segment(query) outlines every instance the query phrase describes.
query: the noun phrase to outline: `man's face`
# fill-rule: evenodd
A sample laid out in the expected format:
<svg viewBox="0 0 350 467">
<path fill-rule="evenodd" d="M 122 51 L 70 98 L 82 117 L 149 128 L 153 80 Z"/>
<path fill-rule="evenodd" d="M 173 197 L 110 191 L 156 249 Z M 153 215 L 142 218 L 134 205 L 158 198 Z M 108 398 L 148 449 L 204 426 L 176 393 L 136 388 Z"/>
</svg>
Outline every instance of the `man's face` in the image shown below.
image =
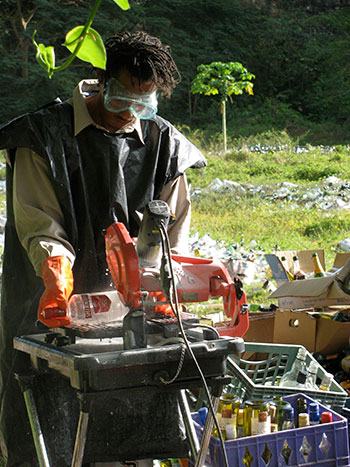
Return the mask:
<svg viewBox="0 0 350 467">
<path fill-rule="evenodd" d="M 117 131 L 125 125 L 135 120 L 135 114 L 140 118 L 150 118 L 149 116 L 143 117 L 142 108 L 143 101 L 146 112 L 155 114 L 157 110 L 156 86 L 152 80 L 138 82 L 138 78 L 130 75 L 127 69 L 121 69 L 115 77 L 115 81 L 112 77 L 111 83 L 107 84 L 105 89 L 104 104 L 105 109 L 104 116 L 105 120 L 109 127 Z M 108 100 L 109 94 L 109 86 L 114 92 L 112 98 Z M 128 101 L 128 96 L 132 97 Z M 139 100 L 141 104 L 137 104 Z M 118 95 L 121 97 L 119 100 Z M 140 116 L 138 113 L 140 110 Z"/>
</svg>

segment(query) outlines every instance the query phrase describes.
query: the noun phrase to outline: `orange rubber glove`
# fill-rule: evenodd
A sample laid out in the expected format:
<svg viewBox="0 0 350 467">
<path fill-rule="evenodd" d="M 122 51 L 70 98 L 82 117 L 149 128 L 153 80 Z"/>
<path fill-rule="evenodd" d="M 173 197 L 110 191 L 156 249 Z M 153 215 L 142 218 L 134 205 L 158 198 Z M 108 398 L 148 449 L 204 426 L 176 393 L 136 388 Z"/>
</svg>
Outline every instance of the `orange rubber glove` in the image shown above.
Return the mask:
<svg viewBox="0 0 350 467">
<path fill-rule="evenodd" d="M 45 288 L 39 303 L 38 315 L 37 319 L 49 327 L 59 327 L 69 325 L 71 321 L 70 317 L 65 314 L 68 306 L 68 301 L 73 289 L 73 277 L 70 260 L 63 256 L 55 256 L 53 257 L 48 257 L 44 262 L 42 266 L 42 276 Z"/>
<path fill-rule="evenodd" d="M 174 313 L 169 303 L 165 303 L 163 304 L 154 306 L 154 311 L 159 314 L 162 315 L 166 315 L 170 317 L 175 317 Z M 160 302 L 162 301 L 167 302 L 167 299 L 162 291 L 159 291 L 155 292 L 151 292 L 149 293 L 150 297 L 152 297 L 156 299 L 156 301 Z M 184 310 L 181 304 L 179 304 L 179 311 L 180 313 Z"/>
</svg>

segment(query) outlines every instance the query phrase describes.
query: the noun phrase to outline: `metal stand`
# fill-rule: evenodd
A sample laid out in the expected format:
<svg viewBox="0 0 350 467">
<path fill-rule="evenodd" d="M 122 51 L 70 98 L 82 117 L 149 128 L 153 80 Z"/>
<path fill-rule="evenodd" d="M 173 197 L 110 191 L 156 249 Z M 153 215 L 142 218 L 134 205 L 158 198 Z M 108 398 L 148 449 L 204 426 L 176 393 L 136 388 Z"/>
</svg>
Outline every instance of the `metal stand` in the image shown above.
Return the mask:
<svg viewBox="0 0 350 467">
<path fill-rule="evenodd" d="M 71 467 L 79 467 L 82 465 L 84 452 L 86 441 L 88 422 L 89 418 L 89 414 L 92 404 L 92 400 L 84 398 L 84 394 L 78 393 L 78 397 L 80 401 L 80 412 L 78 425 L 73 455 L 72 460 Z"/>
<path fill-rule="evenodd" d="M 35 402 L 33 395 L 32 389 L 31 389 L 35 374 L 25 375 L 20 375 L 16 374 L 15 376 L 19 383 L 23 394 L 30 424 L 34 442 L 37 455 L 40 467 L 50 467 L 50 463 L 48 457 L 45 443 L 44 438 L 39 420 Z"/>
<path fill-rule="evenodd" d="M 77 389 L 80 408 L 79 418 L 72 457 L 71 467 L 81 467 L 83 461 L 88 429 L 89 418 L 94 401 L 98 405 L 97 398 L 112 398 L 116 395 L 120 396 L 120 391 L 137 391 L 141 388 L 160 388 L 159 374 L 164 371 L 165 362 L 171 373 L 177 368 L 181 353 L 181 349 L 179 345 L 136 350 L 115 350 L 109 343 L 107 351 L 88 353 L 82 350 L 78 343 L 62 347 L 57 347 L 45 341 L 42 335 L 15 338 L 15 348 L 30 354 L 35 372 L 29 376 L 23 375 L 17 376 L 23 392 L 40 467 L 50 467 L 48 456 L 32 390 L 34 377 L 44 368 L 45 372 L 50 371 L 50 366 L 65 378 L 69 377 L 72 388 Z M 202 467 L 207 453 L 214 420 L 213 415 L 209 410 L 200 444 L 195 430 L 186 394 L 186 389 L 200 385 L 201 381 L 194 369 L 191 360 L 187 357 L 178 378 L 163 390 L 176 391 L 180 409 L 185 426 L 191 460 L 195 463 L 195 467 Z M 216 412 L 220 396 L 228 378 L 224 376 L 225 362 L 227 354 L 241 352 L 244 347 L 243 341 L 220 340 L 193 343 L 193 348 L 206 371 L 207 384 L 211 389 L 214 412 Z M 135 372 L 122 372 L 126 366 L 134 368 Z"/>
<path fill-rule="evenodd" d="M 195 467 L 202 467 L 204 463 L 208 450 L 211 436 L 214 424 L 214 418 L 210 409 L 208 412 L 201 440 L 200 449 L 199 447 L 198 455 L 195 462 Z M 212 395 L 212 404 L 214 413 L 217 413 L 220 397 L 224 388 L 222 386 L 213 397 Z"/>
</svg>

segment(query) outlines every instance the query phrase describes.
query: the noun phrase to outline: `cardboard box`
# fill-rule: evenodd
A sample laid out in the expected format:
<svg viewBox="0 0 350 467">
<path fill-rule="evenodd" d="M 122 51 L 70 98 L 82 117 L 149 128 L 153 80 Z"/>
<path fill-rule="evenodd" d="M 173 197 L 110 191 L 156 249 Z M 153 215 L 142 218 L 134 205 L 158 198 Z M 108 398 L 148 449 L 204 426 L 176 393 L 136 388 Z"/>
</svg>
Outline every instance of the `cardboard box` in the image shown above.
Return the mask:
<svg viewBox="0 0 350 467">
<path fill-rule="evenodd" d="M 323 250 L 305 250 L 303 251 L 293 251 L 279 252 L 275 255 L 265 255 L 277 284 L 277 288 L 270 296 L 270 298 L 278 298 L 279 308 L 288 310 L 295 309 L 320 308 L 337 305 L 345 305 L 350 304 L 350 295 L 343 290 L 345 285 L 350 279 L 350 254 L 346 253 L 336 255 L 332 268 L 343 268 L 333 275 L 319 278 L 309 278 L 303 280 L 289 281 L 281 262 L 279 258 L 284 255 L 287 259 L 289 265 L 292 266 L 292 258 L 296 254 L 299 258 L 301 269 L 307 274 L 313 272 L 312 254 L 316 251 L 318 254 L 322 265 L 326 270 Z"/>
<path fill-rule="evenodd" d="M 336 353 L 349 346 L 350 326 L 350 322 L 340 322 L 320 317 L 307 311 L 278 310 L 275 315 L 273 339 L 273 343 L 303 345 L 309 352 L 320 352 L 326 355 Z"/>
<path fill-rule="evenodd" d="M 249 312 L 249 329 L 243 337 L 246 342 L 256 342 L 273 343 L 274 321 L 275 312 Z"/>
</svg>

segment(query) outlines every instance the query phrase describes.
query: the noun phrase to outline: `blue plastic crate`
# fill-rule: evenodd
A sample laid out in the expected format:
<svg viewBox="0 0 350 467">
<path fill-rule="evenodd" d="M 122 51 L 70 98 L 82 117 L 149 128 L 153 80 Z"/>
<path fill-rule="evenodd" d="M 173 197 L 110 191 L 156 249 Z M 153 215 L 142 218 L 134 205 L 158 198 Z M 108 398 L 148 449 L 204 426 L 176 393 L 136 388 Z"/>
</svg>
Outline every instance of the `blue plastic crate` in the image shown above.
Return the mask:
<svg viewBox="0 0 350 467">
<path fill-rule="evenodd" d="M 346 419 L 334 411 L 320 403 L 320 414 L 327 410 L 333 414 L 333 422 L 278 432 L 265 435 L 261 435 L 242 438 L 235 440 L 225 441 L 225 447 L 230 467 L 279 467 L 314 466 L 318 465 L 325 467 L 350 466 L 348 435 L 348 424 Z M 221 467 L 225 466 L 221 445 L 218 438 L 211 437 L 209 449 L 210 463 L 206 462 L 207 467 Z M 283 397 L 284 400 L 289 401 L 296 409 L 296 401 L 298 397 L 304 396 L 309 404 L 314 400 L 301 393 Z M 199 419 L 197 412 L 193 417 L 197 433 L 201 436 L 202 429 L 198 423 Z M 302 449 L 306 443 L 310 447 Z"/>
</svg>

